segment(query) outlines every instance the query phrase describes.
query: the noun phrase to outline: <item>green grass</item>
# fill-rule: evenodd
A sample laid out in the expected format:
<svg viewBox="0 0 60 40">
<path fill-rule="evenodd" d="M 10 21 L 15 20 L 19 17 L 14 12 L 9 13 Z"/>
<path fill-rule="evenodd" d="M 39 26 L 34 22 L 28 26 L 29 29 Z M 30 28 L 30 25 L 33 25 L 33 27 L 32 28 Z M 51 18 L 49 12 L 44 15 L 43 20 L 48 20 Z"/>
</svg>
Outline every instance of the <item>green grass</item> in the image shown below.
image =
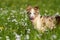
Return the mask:
<svg viewBox="0 0 60 40">
<path fill-rule="evenodd" d="M 31 23 L 27 15 L 27 13 L 26 13 L 26 7 L 27 7 L 27 5 L 38 6 L 40 10 L 40 13 L 41 15 L 47 14 L 47 15 L 53 15 L 56 14 L 57 12 L 60 13 L 60 0 L 0 0 L 0 40 L 7 40 L 7 38 L 9 38 L 10 40 L 15 40 L 16 38 L 15 36 L 16 36 L 16 33 L 17 35 L 20 35 L 20 38 L 21 40 L 60 40 L 60 26 L 56 25 L 56 29 L 53 30 L 52 31 L 49 31 L 42 34 L 37 32 L 38 31 L 33 28 L 33 25 Z M 8 36 L 8 37 L 7 36 Z M 7 38 L 6 38 L 7 37 Z"/>
</svg>

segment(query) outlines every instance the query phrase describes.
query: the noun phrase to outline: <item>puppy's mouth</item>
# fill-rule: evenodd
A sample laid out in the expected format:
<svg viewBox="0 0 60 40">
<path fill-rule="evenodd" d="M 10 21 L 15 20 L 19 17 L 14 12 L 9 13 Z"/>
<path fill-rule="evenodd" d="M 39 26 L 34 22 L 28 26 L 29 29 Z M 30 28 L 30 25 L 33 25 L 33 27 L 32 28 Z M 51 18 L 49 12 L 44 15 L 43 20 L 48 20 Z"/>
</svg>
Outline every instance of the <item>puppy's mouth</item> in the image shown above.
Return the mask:
<svg viewBox="0 0 60 40">
<path fill-rule="evenodd" d="M 34 20 L 34 18 L 30 18 L 30 20 Z"/>
</svg>

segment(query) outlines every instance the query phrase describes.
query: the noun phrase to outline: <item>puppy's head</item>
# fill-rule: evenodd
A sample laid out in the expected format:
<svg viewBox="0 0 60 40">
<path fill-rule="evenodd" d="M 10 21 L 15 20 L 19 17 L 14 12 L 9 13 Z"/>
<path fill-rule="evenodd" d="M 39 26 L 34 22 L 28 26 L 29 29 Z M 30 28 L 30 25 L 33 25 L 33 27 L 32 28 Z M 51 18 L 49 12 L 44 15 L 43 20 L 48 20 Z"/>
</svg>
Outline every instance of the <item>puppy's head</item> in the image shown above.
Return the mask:
<svg viewBox="0 0 60 40">
<path fill-rule="evenodd" d="M 34 20 L 39 14 L 39 9 L 36 5 L 35 7 L 28 6 L 27 9 L 27 13 L 30 19 L 30 20 Z"/>
</svg>

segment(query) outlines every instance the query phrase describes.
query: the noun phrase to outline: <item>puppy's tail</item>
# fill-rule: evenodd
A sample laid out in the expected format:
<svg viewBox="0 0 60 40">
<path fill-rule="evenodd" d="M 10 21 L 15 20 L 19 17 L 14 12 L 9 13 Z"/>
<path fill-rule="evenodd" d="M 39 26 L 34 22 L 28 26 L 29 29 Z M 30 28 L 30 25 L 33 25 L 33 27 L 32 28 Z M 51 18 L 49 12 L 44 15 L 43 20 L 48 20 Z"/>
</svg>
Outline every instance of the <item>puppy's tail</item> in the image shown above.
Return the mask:
<svg viewBox="0 0 60 40">
<path fill-rule="evenodd" d="M 56 21 L 56 24 L 59 25 L 60 23 L 60 15 L 56 15 L 55 17 Z"/>
</svg>

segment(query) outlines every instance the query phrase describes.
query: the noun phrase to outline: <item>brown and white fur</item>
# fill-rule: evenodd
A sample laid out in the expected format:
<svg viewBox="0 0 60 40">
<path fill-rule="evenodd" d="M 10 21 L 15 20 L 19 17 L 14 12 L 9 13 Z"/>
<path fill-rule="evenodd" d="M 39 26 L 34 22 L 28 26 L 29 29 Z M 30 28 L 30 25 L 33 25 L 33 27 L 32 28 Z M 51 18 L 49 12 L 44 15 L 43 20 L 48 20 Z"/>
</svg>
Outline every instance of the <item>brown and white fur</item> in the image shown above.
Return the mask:
<svg viewBox="0 0 60 40">
<path fill-rule="evenodd" d="M 31 21 L 34 26 L 35 29 L 42 32 L 46 31 L 47 29 L 51 29 L 51 31 L 54 27 L 55 28 L 56 21 L 57 17 L 49 16 L 41 16 L 39 12 L 39 8 L 38 7 L 34 7 L 28 6 L 27 9 L 27 13 Z"/>
</svg>

